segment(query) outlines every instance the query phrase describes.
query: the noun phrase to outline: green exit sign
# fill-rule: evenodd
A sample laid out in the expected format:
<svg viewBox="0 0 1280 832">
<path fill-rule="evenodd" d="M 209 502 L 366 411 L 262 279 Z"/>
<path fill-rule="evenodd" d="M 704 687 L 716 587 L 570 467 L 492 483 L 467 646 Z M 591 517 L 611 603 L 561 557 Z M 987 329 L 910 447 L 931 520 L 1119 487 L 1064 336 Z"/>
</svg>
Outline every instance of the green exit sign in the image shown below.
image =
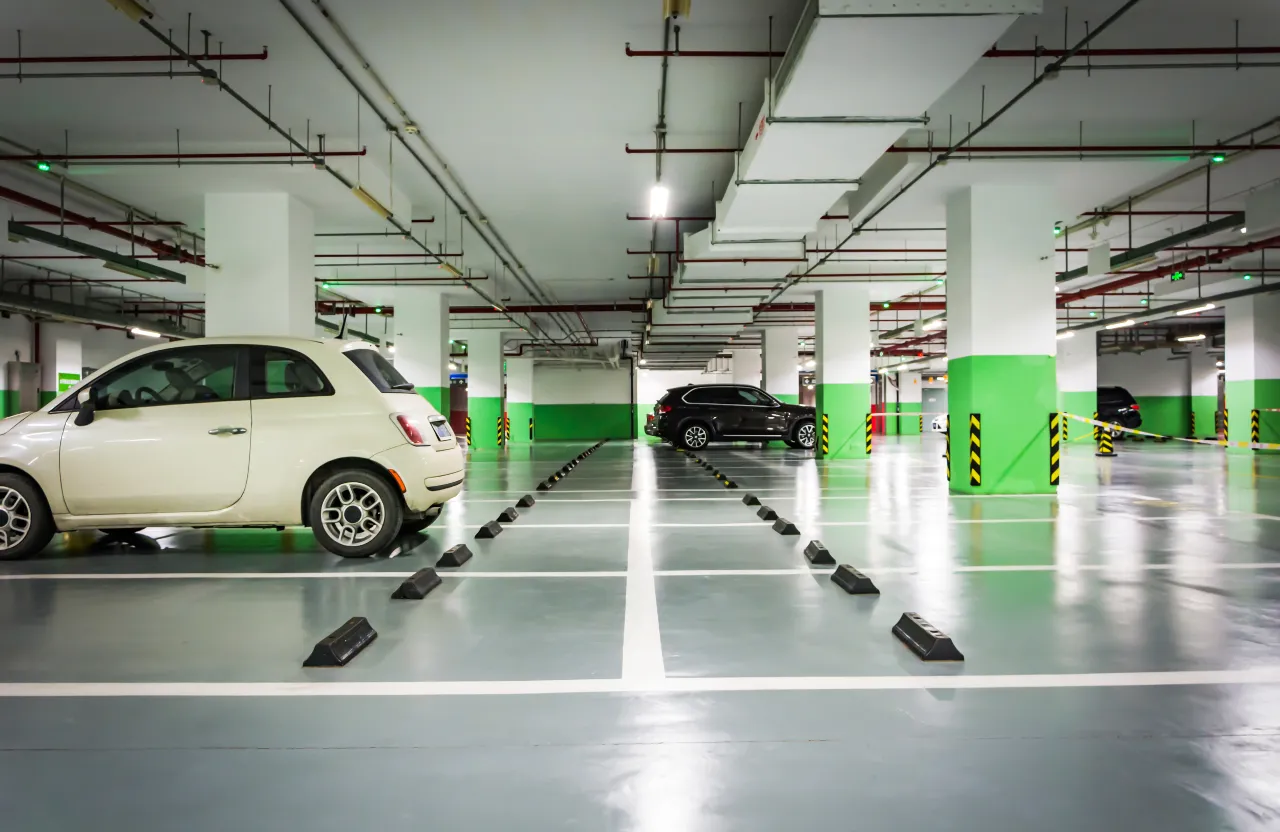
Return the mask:
<svg viewBox="0 0 1280 832">
<path fill-rule="evenodd" d="M 1179 281 L 1185 279 L 1185 273 L 1181 271 L 1176 271 L 1171 276 L 1171 281 Z"/>
</svg>

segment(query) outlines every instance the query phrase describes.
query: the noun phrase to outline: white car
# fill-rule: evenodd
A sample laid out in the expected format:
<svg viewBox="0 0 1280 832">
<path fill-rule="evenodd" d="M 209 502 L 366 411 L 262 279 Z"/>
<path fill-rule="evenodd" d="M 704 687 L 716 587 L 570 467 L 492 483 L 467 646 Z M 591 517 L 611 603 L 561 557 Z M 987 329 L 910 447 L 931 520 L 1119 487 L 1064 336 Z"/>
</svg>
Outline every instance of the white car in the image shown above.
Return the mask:
<svg viewBox="0 0 1280 832">
<path fill-rule="evenodd" d="M 201 338 L 159 345 L 115 361 L 37 411 L 0 420 L 0 559 L 18 559 L 41 551 L 55 532 L 81 529 L 132 530 L 150 526 L 253 527 L 310 526 L 323 547 L 343 557 L 369 557 L 402 534 L 427 528 L 439 515 L 442 505 L 462 490 L 465 460 L 447 422 L 375 349 L 363 344 L 295 338 Z"/>
</svg>

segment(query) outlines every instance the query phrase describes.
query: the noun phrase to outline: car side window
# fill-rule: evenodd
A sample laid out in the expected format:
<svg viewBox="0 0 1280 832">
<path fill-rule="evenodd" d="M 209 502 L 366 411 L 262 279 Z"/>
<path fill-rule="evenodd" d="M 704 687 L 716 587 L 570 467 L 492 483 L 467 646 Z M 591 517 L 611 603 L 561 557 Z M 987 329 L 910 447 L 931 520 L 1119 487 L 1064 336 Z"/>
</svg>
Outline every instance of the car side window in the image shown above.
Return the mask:
<svg viewBox="0 0 1280 832">
<path fill-rule="evenodd" d="M 151 353 L 130 362 L 104 376 L 93 384 L 95 410 L 101 411 L 233 400 L 237 398 L 237 382 L 240 369 L 241 348 L 229 345 L 182 347 Z"/>
<path fill-rule="evenodd" d="M 768 406 L 772 404 L 771 400 L 759 392 L 749 388 L 736 388 L 736 393 L 739 398 L 737 403 L 741 404 L 744 403 L 755 406 Z"/>
<path fill-rule="evenodd" d="M 250 365 L 251 395 L 254 399 L 320 396 L 333 395 L 333 389 L 327 379 L 311 360 L 292 350 L 273 347 L 253 347 Z"/>
<path fill-rule="evenodd" d="M 689 391 L 682 397 L 684 401 L 690 404 L 711 404 L 713 402 L 710 396 L 711 391 L 708 389 L 695 389 Z"/>
</svg>

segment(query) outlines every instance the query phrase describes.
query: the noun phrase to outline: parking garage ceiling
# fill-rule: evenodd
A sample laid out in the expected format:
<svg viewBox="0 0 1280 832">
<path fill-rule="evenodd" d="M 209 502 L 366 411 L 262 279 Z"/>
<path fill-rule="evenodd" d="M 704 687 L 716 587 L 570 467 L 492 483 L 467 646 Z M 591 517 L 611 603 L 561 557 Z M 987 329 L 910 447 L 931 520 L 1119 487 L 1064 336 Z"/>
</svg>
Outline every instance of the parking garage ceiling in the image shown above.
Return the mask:
<svg viewBox="0 0 1280 832">
<path fill-rule="evenodd" d="M 152 34 L 101 0 L 49 0 L 12 9 L 6 19 L 0 136 L 8 156 L 70 157 L 44 173 L 28 157 L 0 167 L 0 187 L 104 220 L 124 222 L 129 204 L 173 225 L 131 229 L 200 251 L 205 193 L 272 189 L 295 193 L 317 213 L 317 294 L 332 304 L 390 308 L 402 293 L 450 282 L 429 248 L 506 306 L 591 307 L 565 320 L 597 335 L 638 338 L 651 314 L 646 301 L 669 303 L 668 269 L 680 268 L 675 223 L 646 221 L 656 157 L 626 149 L 653 149 L 663 74 L 661 57 L 627 53 L 662 50 L 666 31 L 659 2 L 603 4 L 580 2 L 440 4 L 343 0 L 229 0 L 216 4 L 155 0 Z M 1033 181 L 1052 184 L 1061 225 L 1059 272 L 1083 266 L 1089 248 L 1109 241 L 1115 253 L 1159 241 L 1244 210 L 1246 195 L 1277 177 L 1276 150 L 1247 150 L 1280 135 L 1270 94 L 1280 63 L 1280 32 L 1259 0 L 1138 2 L 1067 65 L 994 122 L 962 153 L 915 181 L 936 155 L 1019 93 L 1042 68 L 1123 6 L 1116 0 L 1045 1 L 1042 14 L 1024 15 L 884 155 L 906 159 L 850 218 L 842 198 L 812 220 L 803 258 L 790 272 L 761 278 L 770 306 L 751 310 L 755 325 L 795 321 L 808 332 L 814 290 L 827 282 L 868 282 L 883 333 L 941 313 L 920 303 L 945 299 L 944 197 L 967 184 Z M 734 175 L 734 154 L 723 152 L 741 146 L 763 101 L 766 77 L 780 62 L 806 5 L 798 0 L 695 0 L 690 18 L 679 20 L 679 55 L 667 59 L 662 179 L 683 233 L 703 229 Z M 193 53 L 205 52 L 206 33 L 220 80 L 313 152 L 324 141 L 332 164 L 393 207 L 411 205 L 411 243 L 217 84 L 188 74 L 183 62 L 40 62 L 51 57 L 163 55 L 171 50 L 158 35 Z M 1172 287 L 1168 275 L 1075 300 L 1060 313 L 1062 325 L 1199 294 L 1217 280 L 1268 277 L 1266 245 L 1200 264 L 1192 283 Z M 99 296 L 141 287 L 87 260 L 30 241 L 0 243 L 7 279 L 92 280 Z M 218 279 L 213 269 L 177 264 L 187 284 L 151 282 L 141 288 L 158 300 L 121 307 L 170 317 L 180 301 L 189 320 L 198 320 L 204 281 Z M 1266 230 L 1232 225 L 1165 250 L 1127 271 L 1151 270 L 1267 238 Z M 889 100 L 906 80 L 896 68 L 855 78 L 831 77 L 832 97 L 846 84 L 880 87 Z M 138 244 L 69 225 L 68 236 L 129 254 Z M 6 195 L 7 218 L 47 222 L 58 217 Z M 896 49 L 925 61 L 931 43 L 904 37 Z M 1064 281 L 1064 294 L 1117 280 L 1114 275 Z M 456 282 L 460 306 L 489 303 Z M 292 154 L 235 158 L 195 158 L 193 154 Z M 1213 146 L 1229 140 L 1235 148 L 1216 163 Z M 152 159 L 105 159 L 119 154 L 162 154 Z M 390 106 L 379 85 L 392 92 L 403 113 Z M 942 335 L 920 346 L 941 353 Z M 886 346 L 911 339 L 910 327 Z"/>
</svg>

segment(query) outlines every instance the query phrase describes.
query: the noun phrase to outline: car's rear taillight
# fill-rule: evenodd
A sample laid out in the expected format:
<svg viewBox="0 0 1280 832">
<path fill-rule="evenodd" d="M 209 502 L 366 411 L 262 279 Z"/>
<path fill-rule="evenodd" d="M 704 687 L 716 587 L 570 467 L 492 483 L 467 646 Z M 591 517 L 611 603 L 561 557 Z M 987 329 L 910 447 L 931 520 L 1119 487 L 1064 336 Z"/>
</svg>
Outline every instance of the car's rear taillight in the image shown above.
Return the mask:
<svg viewBox="0 0 1280 832">
<path fill-rule="evenodd" d="M 420 427 L 416 421 L 411 416 L 404 414 L 394 414 L 392 418 L 396 423 L 405 437 L 411 444 L 419 446 L 428 444 Z"/>
<path fill-rule="evenodd" d="M 1139 406 L 1136 402 L 1130 405 L 1130 409 L 1134 411 L 1138 411 L 1139 410 Z"/>
<path fill-rule="evenodd" d="M 669 405 L 662 405 L 659 409 L 659 414 L 665 414 L 671 412 L 673 408 Z"/>
<path fill-rule="evenodd" d="M 647 413 L 647 417 L 646 421 L 653 421 L 655 417 L 652 413 L 648 414 Z"/>
</svg>

